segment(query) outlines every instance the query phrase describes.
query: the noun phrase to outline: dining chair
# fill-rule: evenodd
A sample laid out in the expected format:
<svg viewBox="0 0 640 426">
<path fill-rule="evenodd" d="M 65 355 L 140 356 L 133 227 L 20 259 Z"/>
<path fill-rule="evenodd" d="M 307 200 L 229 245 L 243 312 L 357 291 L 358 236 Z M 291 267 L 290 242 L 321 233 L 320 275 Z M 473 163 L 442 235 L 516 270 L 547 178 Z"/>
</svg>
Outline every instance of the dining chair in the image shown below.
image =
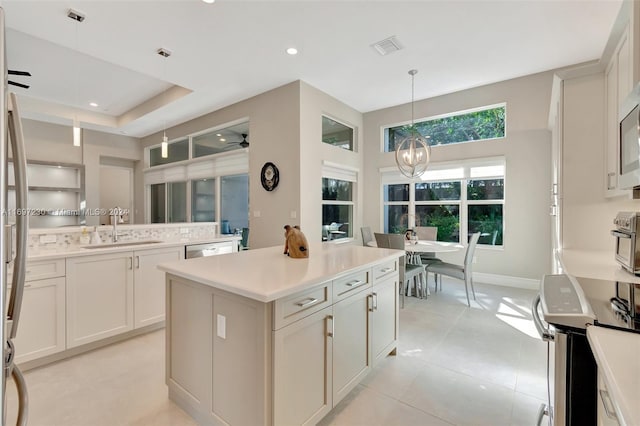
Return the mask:
<svg viewBox="0 0 640 426">
<path fill-rule="evenodd" d="M 419 240 L 437 241 L 437 235 L 438 227 L 434 226 L 416 226 L 414 229 Z M 436 257 L 434 252 L 424 252 L 420 254 L 421 264 L 427 265 L 438 262 L 442 262 L 442 260 Z"/>
<path fill-rule="evenodd" d="M 438 262 L 430 264 L 426 266 L 427 276 L 429 271 L 435 274 L 435 291 L 437 291 L 438 281 L 438 276 L 440 281 L 440 288 L 442 288 L 442 275 L 453 277 L 464 281 L 467 301 L 468 306 L 470 307 L 469 290 L 469 285 L 471 288 L 474 300 L 476 299 L 472 276 L 472 266 L 474 253 L 480 234 L 479 232 L 472 235 L 466 251 L 463 265 L 454 264 L 446 262 Z"/>
<path fill-rule="evenodd" d="M 426 298 L 427 293 L 425 268 L 424 265 L 417 265 L 406 263 L 406 253 L 405 256 L 405 264 L 403 277 L 401 277 L 401 286 L 400 290 L 401 294 L 402 308 L 404 308 L 404 301 L 405 295 L 409 289 L 410 283 L 413 282 L 416 289 L 416 296 Z M 378 247 L 396 249 L 405 251 L 405 239 L 403 234 L 390 234 L 374 233 Z"/>
<path fill-rule="evenodd" d="M 368 242 L 369 243 L 375 240 L 374 239 L 370 227 L 361 227 L 362 238 L 364 246 L 368 246 Z"/>
</svg>

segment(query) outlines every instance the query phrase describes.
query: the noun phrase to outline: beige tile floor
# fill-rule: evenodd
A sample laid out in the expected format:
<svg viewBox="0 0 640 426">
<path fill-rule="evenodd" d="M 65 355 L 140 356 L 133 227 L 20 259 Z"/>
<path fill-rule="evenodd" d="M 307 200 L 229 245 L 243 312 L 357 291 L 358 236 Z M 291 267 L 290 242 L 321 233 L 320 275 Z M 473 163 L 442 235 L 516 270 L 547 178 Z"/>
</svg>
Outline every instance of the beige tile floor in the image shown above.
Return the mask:
<svg viewBox="0 0 640 426">
<path fill-rule="evenodd" d="M 444 281 L 444 291 L 433 294 L 426 300 L 409 298 L 400 315 L 400 344 L 397 356 L 387 357 L 322 421 L 322 425 L 532 425 L 539 404 L 546 399 L 546 345 L 536 338 L 529 311 L 534 292 L 505 287 L 477 284 L 477 301 L 467 308 L 461 281 Z M 167 398 L 167 389 L 164 383 L 164 331 L 160 330 L 26 373 L 30 402 L 29 426 L 157 425 L 195 425 L 194 421 Z M 15 397 L 10 383 L 8 402 L 9 418 L 7 424 L 14 424 Z"/>
</svg>

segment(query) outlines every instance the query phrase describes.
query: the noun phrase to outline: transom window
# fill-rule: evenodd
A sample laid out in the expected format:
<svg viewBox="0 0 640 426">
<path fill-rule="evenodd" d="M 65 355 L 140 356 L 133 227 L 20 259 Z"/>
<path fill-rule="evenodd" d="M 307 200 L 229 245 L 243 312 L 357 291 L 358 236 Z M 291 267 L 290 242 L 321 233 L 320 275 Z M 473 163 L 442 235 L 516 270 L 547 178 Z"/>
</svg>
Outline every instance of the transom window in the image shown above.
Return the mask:
<svg viewBox="0 0 640 426">
<path fill-rule="evenodd" d="M 472 111 L 457 112 L 443 116 L 429 118 L 421 121 L 415 122 L 414 126 L 416 131 L 428 140 L 429 145 L 444 145 L 500 138 L 505 137 L 505 123 L 506 105 L 486 107 Z M 411 134 L 411 125 L 406 124 L 390 127 L 384 129 L 384 152 L 393 152 L 399 143 Z"/>
<path fill-rule="evenodd" d="M 322 142 L 350 151 L 354 151 L 354 129 L 337 121 L 325 116 L 322 116 Z"/>
<path fill-rule="evenodd" d="M 505 165 L 504 158 L 499 158 L 470 160 L 461 165 L 432 165 L 419 182 L 408 182 L 396 171 L 383 172 L 383 227 L 385 232 L 394 233 L 402 233 L 416 226 L 434 226 L 438 228 L 437 237 L 438 241 L 456 242 L 466 242 L 470 233 L 481 232 L 479 244 L 498 246 L 503 246 Z"/>
</svg>

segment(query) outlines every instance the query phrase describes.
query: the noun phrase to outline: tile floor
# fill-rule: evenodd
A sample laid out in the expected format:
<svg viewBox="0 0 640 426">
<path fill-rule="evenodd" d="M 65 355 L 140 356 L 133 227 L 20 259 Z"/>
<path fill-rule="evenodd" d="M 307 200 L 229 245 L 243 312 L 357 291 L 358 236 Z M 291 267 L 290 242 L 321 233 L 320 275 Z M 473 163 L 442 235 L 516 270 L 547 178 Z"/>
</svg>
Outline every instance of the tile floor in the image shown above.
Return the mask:
<svg viewBox="0 0 640 426">
<path fill-rule="evenodd" d="M 397 356 L 387 357 L 322 421 L 321 425 L 530 425 L 534 423 L 537 409 L 546 398 L 546 344 L 538 339 L 530 317 L 530 304 L 535 292 L 505 287 L 477 284 L 477 301 L 467 308 L 462 283 L 444 280 L 444 292 L 433 293 L 427 300 L 407 297 L 406 306 L 400 313 L 400 344 Z M 164 334 L 161 330 L 25 373 L 30 401 L 29 426 L 157 425 L 195 425 L 194 421 L 167 398 L 167 389 L 164 383 Z M 8 393 L 8 424 L 14 424 L 15 397 L 10 383 Z"/>
</svg>

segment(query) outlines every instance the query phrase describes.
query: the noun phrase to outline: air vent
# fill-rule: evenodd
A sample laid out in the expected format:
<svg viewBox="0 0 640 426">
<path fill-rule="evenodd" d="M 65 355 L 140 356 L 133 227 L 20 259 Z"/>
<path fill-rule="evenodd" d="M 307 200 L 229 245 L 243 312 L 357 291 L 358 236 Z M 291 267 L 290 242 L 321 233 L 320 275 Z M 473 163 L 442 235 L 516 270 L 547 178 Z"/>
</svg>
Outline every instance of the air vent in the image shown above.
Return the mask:
<svg viewBox="0 0 640 426">
<path fill-rule="evenodd" d="M 157 51 L 158 54 L 166 58 L 167 57 L 168 57 L 173 53 L 169 50 L 164 48 L 159 48 Z"/>
<path fill-rule="evenodd" d="M 78 22 L 82 22 L 85 20 L 85 16 L 83 13 L 73 9 L 69 9 L 67 15 L 70 18 Z"/>
<path fill-rule="evenodd" d="M 391 37 L 375 43 L 371 45 L 379 54 L 383 56 L 394 52 L 402 49 L 403 47 L 401 43 L 397 39 L 395 36 L 391 36 Z"/>
</svg>

